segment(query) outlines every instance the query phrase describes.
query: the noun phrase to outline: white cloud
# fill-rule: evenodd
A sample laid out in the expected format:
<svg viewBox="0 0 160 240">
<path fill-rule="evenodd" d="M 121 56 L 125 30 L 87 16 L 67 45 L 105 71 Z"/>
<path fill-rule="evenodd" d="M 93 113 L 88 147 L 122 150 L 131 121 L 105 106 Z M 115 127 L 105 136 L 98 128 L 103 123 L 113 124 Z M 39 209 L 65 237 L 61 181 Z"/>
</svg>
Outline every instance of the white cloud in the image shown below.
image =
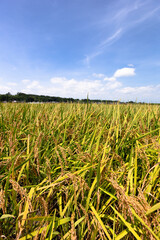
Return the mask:
<svg viewBox="0 0 160 240">
<path fill-rule="evenodd" d="M 118 88 L 121 87 L 122 84 L 114 78 L 112 77 L 107 80 L 104 74 L 95 74 L 93 75 L 97 77 L 97 75 L 102 78 L 100 80 L 93 80 L 87 79 L 77 80 L 73 78 L 72 79 L 68 79 L 64 77 L 55 77 L 50 79 L 51 84 L 53 85 L 49 88 L 45 90 L 47 90 L 47 94 L 52 95 L 54 95 L 64 97 L 82 98 L 86 98 L 88 92 L 90 98 L 97 98 L 106 99 L 106 97 L 110 95 L 110 99 L 111 98 L 113 97 L 111 93 Z M 102 77 L 102 75 L 103 76 L 103 80 Z"/>
<path fill-rule="evenodd" d="M 17 86 L 17 83 L 15 82 L 10 82 L 4 81 L 1 77 L 0 80 L 0 94 L 7 94 L 5 93 L 9 92 L 13 94 L 17 93 L 16 92 L 15 86 Z"/>
<path fill-rule="evenodd" d="M 160 90 L 160 85 L 154 85 L 143 86 L 137 87 L 123 86 L 121 82 L 116 79 L 111 81 L 104 81 L 105 78 L 100 80 L 95 80 L 85 79 L 79 80 L 72 78 L 73 79 L 68 79 L 64 77 L 60 78 L 53 78 L 48 81 L 45 85 L 41 86 L 38 81 L 33 81 L 31 85 L 20 91 L 27 93 L 31 93 L 54 96 L 67 97 L 77 98 L 81 99 L 87 97 L 87 93 L 89 93 L 89 99 L 106 99 L 126 101 L 134 100 L 138 99 L 138 101 L 152 101 L 159 102 Z M 10 91 L 9 87 L 2 90 L 8 92 Z M 56 81 L 56 79 L 59 80 L 60 81 Z"/>
<path fill-rule="evenodd" d="M 92 76 L 97 78 L 101 78 L 105 77 L 105 75 L 100 73 L 99 74 L 95 73 L 93 73 Z"/>
<path fill-rule="evenodd" d="M 54 84 L 55 83 L 61 83 L 67 80 L 65 77 L 55 77 L 53 78 L 52 79 L 51 77 L 50 82 Z"/>
<path fill-rule="evenodd" d="M 78 99 L 86 98 L 89 92 L 89 99 L 106 99 L 126 101 L 134 100 L 138 99 L 138 101 L 145 101 L 149 102 L 149 100 L 153 102 L 159 102 L 160 90 L 160 85 L 152 85 L 135 87 L 127 86 L 128 85 L 123 86 L 122 82 L 119 81 L 120 77 L 133 76 L 135 75 L 135 68 L 123 68 L 116 70 L 112 77 L 108 77 L 101 73 L 97 74 L 97 73 L 92 74 L 89 78 L 79 80 L 75 78 L 67 78 L 63 76 L 61 77 L 54 77 L 44 83 L 42 86 L 39 81 L 30 81 L 25 85 L 25 89 L 20 89 L 21 92 L 37 94 L 55 96 L 65 97 L 80 98 Z M 5 88 L 4 91 L 9 93 L 10 89 L 9 88 Z"/>
<path fill-rule="evenodd" d="M 122 69 L 117 69 L 113 75 L 112 77 L 106 77 L 105 76 L 104 81 L 112 82 L 113 83 L 117 82 L 118 84 L 117 78 L 124 77 L 134 76 L 135 74 L 135 68 L 120 68 Z"/>
<path fill-rule="evenodd" d="M 136 75 L 135 74 L 135 68 L 123 68 L 116 70 L 116 71 L 113 76 L 116 78 L 123 77 L 127 77 Z"/>
<path fill-rule="evenodd" d="M 132 87 L 126 87 L 118 88 L 115 90 L 115 94 L 122 100 L 128 101 L 131 100 L 135 101 L 137 99 L 138 101 L 153 102 L 160 102 L 160 97 L 159 99 L 160 93 L 160 85 L 146 85 L 148 86 Z"/>
<path fill-rule="evenodd" d="M 134 93 L 136 89 L 132 87 L 125 87 L 121 89 L 120 88 L 119 92 L 126 94 Z"/>
<path fill-rule="evenodd" d="M 92 80 L 92 81 L 88 79 L 80 80 L 79 81 L 73 78 L 72 79 L 68 79 L 63 77 L 62 78 L 58 77 L 59 78 L 51 78 L 50 81 L 52 84 L 52 85 L 51 89 L 48 89 L 48 92 L 56 93 L 60 93 L 60 96 L 66 96 L 71 97 L 69 96 L 76 97 L 81 96 L 85 97 L 87 94 L 87 92 L 89 92 L 93 94 L 96 94 L 94 93 L 103 86 L 102 82 L 99 80 Z"/>
<path fill-rule="evenodd" d="M 108 96 L 108 92 L 109 90 L 111 95 L 110 98 L 112 98 L 113 91 L 114 91 L 119 88 L 121 88 L 122 84 L 119 80 L 118 82 L 117 79 L 114 75 L 118 76 L 119 77 L 120 76 L 133 75 L 133 73 L 135 69 L 129 68 L 125 68 L 123 69 L 119 69 L 117 70 L 118 74 L 114 74 L 113 76 L 109 77 L 107 77 L 103 74 L 102 73 L 96 74 L 98 73 L 93 73 L 92 76 L 97 78 L 96 80 L 86 79 L 78 80 L 74 78 L 68 79 L 65 77 L 54 77 L 50 79 L 51 87 L 48 87 L 44 90 L 46 90 L 46 94 L 64 97 L 83 98 L 87 97 L 86 96 L 89 91 L 90 97 L 94 97 L 104 99 L 106 99 L 106 93 Z M 43 88 L 39 89 L 42 95 Z"/>
<path fill-rule="evenodd" d="M 112 82 L 108 82 L 106 85 L 106 88 L 109 89 L 114 89 L 118 88 L 122 86 L 122 85 L 123 84 L 118 81 L 110 81 Z"/>
<path fill-rule="evenodd" d="M 0 93 L 3 94 L 8 93 L 6 92 L 11 92 L 12 89 L 9 87 L 2 85 L 0 85 Z"/>
<path fill-rule="evenodd" d="M 23 84 L 27 84 L 31 82 L 29 79 L 26 79 L 22 80 L 22 82 Z"/>
<path fill-rule="evenodd" d="M 28 89 L 33 89 L 42 88 L 42 87 L 39 83 L 39 81 L 31 81 L 33 82 L 29 82 L 31 83 L 26 86 Z"/>
<path fill-rule="evenodd" d="M 7 85 L 12 86 L 17 86 L 17 83 L 13 82 L 7 82 Z"/>
<path fill-rule="evenodd" d="M 114 77 L 106 77 L 105 76 L 104 81 L 108 81 L 111 82 L 116 81 L 116 78 Z"/>
<path fill-rule="evenodd" d="M 134 65 L 132 64 L 128 64 L 129 67 L 134 67 Z"/>
<path fill-rule="evenodd" d="M 154 87 L 152 86 L 142 86 L 140 87 L 125 87 L 119 90 L 119 92 L 126 94 L 138 94 L 140 93 L 142 94 L 151 93 L 149 92 L 154 91 Z"/>
</svg>

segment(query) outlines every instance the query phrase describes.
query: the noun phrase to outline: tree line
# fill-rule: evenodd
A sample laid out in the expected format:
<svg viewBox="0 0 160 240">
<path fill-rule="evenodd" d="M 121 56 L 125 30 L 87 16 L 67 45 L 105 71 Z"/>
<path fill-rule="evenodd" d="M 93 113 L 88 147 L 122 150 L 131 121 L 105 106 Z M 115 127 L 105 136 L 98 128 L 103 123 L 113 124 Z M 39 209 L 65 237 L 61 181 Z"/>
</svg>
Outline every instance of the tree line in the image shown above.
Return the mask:
<svg viewBox="0 0 160 240">
<path fill-rule="evenodd" d="M 69 98 L 65 98 L 54 96 L 50 96 L 31 94 L 27 94 L 19 92 L 18 93 L 14 95 L 8 92 L 9 93 L 4 94 L 0 94 L 0 102 L 25 102 L 29 103 L 34 102 L 41 103 L 62 102 L 73 102 L 90 103 L 99 103 L 116 104 L 118 103 L 123 104 L 127 103 L 134 104 L 147 104 L 144 102 L 129 101 L 127 102 L 121 102 L 117 100 L 102 100 L 96 99 L 92 100 L 87 97 L 86 99 L 79 99 Z M 155 103 L 151 103 L 151 104 L 155 104 Z M 159 105 L 160 103 L 156 103 Z"/>
<path fill-rule="evenodd" d="M 82 100 L 71 98 L 65 98 L 53 96 L 38 95 L 34 94 L 27 94 L 19 92 L 17 94 L 13 95 L 9 92 L 5 94 L 0 94 L 0 102 L 35 102 L 77 102 L 88 103 L 86 102 L 92 103 L 90 102 L 97 103 L 116 103 L 119 101 L 105 100 L 98 100 L 100 99 L 95 100 L 91 100 L 87 98 L 88 99 L 80 99 Z"/>
</svg>

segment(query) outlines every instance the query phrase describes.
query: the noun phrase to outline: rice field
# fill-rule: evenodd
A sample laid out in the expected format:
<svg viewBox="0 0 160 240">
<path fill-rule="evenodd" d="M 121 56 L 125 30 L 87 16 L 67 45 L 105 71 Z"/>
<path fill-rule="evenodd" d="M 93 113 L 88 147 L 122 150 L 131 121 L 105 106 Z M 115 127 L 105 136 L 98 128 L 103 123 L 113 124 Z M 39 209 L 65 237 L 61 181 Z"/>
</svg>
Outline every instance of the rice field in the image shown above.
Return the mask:
<svg viewBox="0 0 160 240">
<path fill-rule="evenodd" d="M 101 104 L 59 103 L 52 104 L 0 103 L 0 239 L 15 239 L 19 240 L 34 239 L 44 239 L 79 240 L 83 239 L 90 240 L 103 239 L 116 240 L 125 239 L 129 240 L 136 239 L 160 239 L 160 105 L 120 104 L 113 105 Z"/>
</svg>

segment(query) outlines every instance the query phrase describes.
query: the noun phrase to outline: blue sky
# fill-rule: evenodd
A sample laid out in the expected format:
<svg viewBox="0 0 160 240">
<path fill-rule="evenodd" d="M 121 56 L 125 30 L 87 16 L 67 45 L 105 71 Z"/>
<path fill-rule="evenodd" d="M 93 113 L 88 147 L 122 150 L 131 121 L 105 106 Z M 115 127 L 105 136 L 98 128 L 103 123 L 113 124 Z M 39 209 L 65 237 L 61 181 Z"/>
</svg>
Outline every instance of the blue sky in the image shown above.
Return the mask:
<svg viewBox="0 0 160 240">
<path fill-rule="evenodd" d="M 0 0 L 0 93 L 10 92 L 14 94 L 18 92 L 32 93 L 55 96 L 79 98 L 86 98 L 88 92 L 91 99 L 115 99 L 124 101 L 135 100 L 149 102 L 160 102 L 160 1 L 155 0 L 60 0 Z"/>
</svg>

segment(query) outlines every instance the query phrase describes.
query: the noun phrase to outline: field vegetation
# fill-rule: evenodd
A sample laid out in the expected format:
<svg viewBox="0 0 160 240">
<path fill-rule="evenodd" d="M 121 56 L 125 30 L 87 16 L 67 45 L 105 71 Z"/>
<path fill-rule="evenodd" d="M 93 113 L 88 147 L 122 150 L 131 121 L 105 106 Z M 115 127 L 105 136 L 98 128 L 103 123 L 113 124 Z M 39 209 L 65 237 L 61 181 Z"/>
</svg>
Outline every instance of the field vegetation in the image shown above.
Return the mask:
<svg viewBox="0 0 160 240">
<path fill-rule="evenodd" d="M 32 239 L 60 239 L 64 240 L 99 239 L 119 240 L 124 239 L 130 240 L 135 239 L 160 239 L 160 106 L 156 105 L 106 104 L 86 104 L 74 103 L 38 104 L 16 103 L 0 103 L 0 239 L 17 239 L 21 240 Z"/>
</svg>

